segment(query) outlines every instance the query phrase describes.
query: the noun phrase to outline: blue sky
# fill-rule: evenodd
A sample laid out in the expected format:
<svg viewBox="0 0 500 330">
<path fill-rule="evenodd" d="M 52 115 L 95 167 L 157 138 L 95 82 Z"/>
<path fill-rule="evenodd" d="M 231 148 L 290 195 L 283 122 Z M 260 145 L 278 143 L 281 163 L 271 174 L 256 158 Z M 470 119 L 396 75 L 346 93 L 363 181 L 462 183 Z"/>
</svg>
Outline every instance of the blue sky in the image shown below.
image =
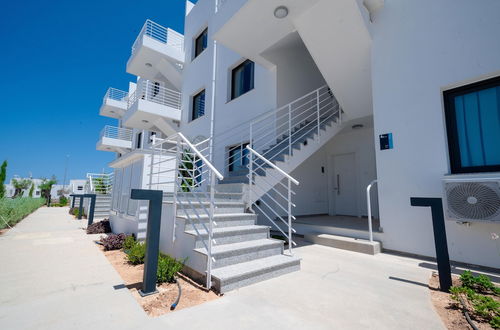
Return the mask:
<svg viewBox="0 0 500 330">
<path fill-rule="evenodd" d="M 117 125 L 116 120 L 99 116 L 99 108 L 107 88 L 112 87 L 127 90 L 129 81 L 135 81 L 135 76 L 126 73 L 125 68 L 131 47 L 145 20 L 149 18 L 158 23 L 183 33 L 185 0 L 167 0 L 147 2 L 110 0 L 102 1 L 4 1 L 0 13 L 0 101 L 0 161 L 8 160 L 8 180 L 14 175 L 40 177 L 55 175 L 61 184 L 63 180 L 66 155 L 69 155 L 68 178 L 83 178 L 87 172 L 101 172 L 114 157 L 113 153 L 94 150 L 100 131 L 106 124 Z"/>
</svg>

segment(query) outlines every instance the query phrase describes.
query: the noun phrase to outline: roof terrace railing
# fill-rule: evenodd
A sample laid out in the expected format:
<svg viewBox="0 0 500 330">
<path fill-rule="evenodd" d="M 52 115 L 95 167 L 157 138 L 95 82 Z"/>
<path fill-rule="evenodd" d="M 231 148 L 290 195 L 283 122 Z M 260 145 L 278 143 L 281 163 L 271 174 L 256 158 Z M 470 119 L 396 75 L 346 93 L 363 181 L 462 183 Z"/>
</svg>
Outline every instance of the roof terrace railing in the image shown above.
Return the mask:
<svg viewBox="0 0 500 330">
<path fill-rule="evenodd" d="M 152 81 L 148 80 L 142 80 L 138 82 L 136 90 L 132 93 L 128 99 L 128 109 L 136 102 L 140 99 L 156 103 L 180 110 L 181 108 L 181 93 L 177 91 L 166 88 L 162 86 L 157 82 Z"/>
<path fill-rule="evenodd" d="M 181 51 L 184 51 L 184 36 L 181 34 L 169 28 L 164 27 L 148 19 L 145 23 L 141 30 L 132 47 L 132 55 L 136 52 L 144 36 L 147 36 L 156 40 L 160 42 L 171 46 Z"/>
<path fill-rule="evenodd" d="M 123 91 L 115 88 L 109 87 L 104 97 L 104 101 L 106 101 L 106 99 L 109 99 L 119 101 L 127 101 L 128 93 L 129 92 Z"/>
<path fill-rule="evenodd" d="M 133 131 L 130 129 L 106 125 L 101 131 L 100 135 L 101 139 L 103 137 L 122 140 L 128 141 L 132 141 L 133 135 Z"/>
</svg>

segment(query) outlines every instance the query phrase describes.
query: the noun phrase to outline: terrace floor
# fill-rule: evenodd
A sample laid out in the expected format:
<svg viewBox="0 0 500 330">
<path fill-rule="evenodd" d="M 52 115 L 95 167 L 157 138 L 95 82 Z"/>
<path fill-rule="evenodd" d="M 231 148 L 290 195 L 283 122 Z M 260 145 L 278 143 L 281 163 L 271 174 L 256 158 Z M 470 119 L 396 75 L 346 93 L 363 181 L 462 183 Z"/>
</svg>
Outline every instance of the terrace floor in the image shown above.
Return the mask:
<svg viewBox="0 0 500 330">
<path fill-rule="evenodd" d="M 302 270 L 230 292 L 220 299 L 155 318 L 148 317 L 127 290 L 114 289 L 122 280 L 89 236 L 81 229 L 86 222 L 72 219 L 67 213 L 68 208 L 47 208 L 43 207 L 25 219 L 12 230 L 0 237 L 0 259 L 2 266 L 0 274 L 0 327 L 6 329 L 129 329 L 133 328 L 152 329 L 287 329 L 299 327 L 303 329 L 445 329 L 431 304 L 427 283 L 432 270 L 432 263 L 420 260 L 386 254 L 371 256 L 301 242 L 294 252 L 302 258 Z"/>
</svg>

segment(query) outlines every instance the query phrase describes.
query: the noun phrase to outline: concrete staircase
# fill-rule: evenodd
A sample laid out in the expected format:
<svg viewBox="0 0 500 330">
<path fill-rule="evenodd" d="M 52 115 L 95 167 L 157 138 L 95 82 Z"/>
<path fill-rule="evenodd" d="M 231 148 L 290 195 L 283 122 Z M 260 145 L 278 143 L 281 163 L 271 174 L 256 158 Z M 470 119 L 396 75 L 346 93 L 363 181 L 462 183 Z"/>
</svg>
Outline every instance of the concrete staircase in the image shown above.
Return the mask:
<svg viewBox="0 0 500 330">
<path fill-rule="evenodd" d="M 111 207 L 111 195 L 109 194 L 97 194 L 96 197 L 96 203 L 94 213 L 94 219 L 101 220 L 99 219 L 109 218 Z"/>
<path fill-rule="evenodd" d="M 241 197 L 242 193 L 216 193 L 216 205 L 213 230 L 212 260 L 212 286 L 218 293 L 223 293 L 254 283 L 295 271 L 300 270 L 300 259 L 294 256 L 284 255 L 284 241 L 270 238 L 270 227 L 256 225 L 257 215 L 245 212 L 245 205 Z M 209 203 L 202 200 L 196 202 L 193 197 L 189 196 L 191 204 L 186 210 L 187 215 L 180 209 L 182 205 L 178 205 L 177 218 L 178 225 L 183 225 L 183 240 L 189 241 L 192 246 L 193 252 L 188 260 L 188 265 L 193 268 L 204 269 L 207 263 L 208 254 L 205 246 L 208 236 L 207 230 L 209 218 L 200 210 L 204 207 L 209 207 Z M 189 218 L 197 219 L 191 222 Z M 186 203 L 182 201 L 178 204 Z M 199 216 L 195 217 L 196 212 Z"/>
</svg>

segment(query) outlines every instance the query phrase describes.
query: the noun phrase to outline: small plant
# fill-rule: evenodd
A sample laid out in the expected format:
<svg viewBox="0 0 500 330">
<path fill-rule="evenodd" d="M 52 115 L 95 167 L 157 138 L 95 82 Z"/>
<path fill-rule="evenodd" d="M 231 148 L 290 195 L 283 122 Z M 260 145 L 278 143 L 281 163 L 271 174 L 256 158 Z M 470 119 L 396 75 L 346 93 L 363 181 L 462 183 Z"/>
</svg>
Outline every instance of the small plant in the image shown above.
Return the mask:
<svg viewBox="0 0 500 330">
<path fill-rule="evenodd" d="M 113 250 L 117 250 L 122 248 L 125 241 L 127 237 L 127 235 L 123 233 L 119 233 L 121 234 L 110 234 L 106 237 L 101 237 L 100 241 L 106 251 Z"/>
<path fill-rule="evenodd" d="M 496 299 L 494 297 L 499 295 L 499 288 L 494 285 L 488 277 L 483 275 L 475 276 L 469 271 L 465 271 L 460 277 L 462 286 L 450 288 L 451 298 L 457 302 L 457 304 L 464 304 L 474 318 L 488 322 L 493 328 L 500 328 L 500 302 Z"/>
<path fill-rule="evenodd" d="M 87 227 L 87 234 L 96 234 L 111 233 L 111 228 L 109 220 L 105 219 L 104 220 L 97 222 L 94 223 Z"/>
<path fill-rule="evenodd" d="M 157 276 L 157 283 L 171 282 L 169 283 L 174 282 L 174 277 L 177 272 L 181 271 L 185 263 L 169 256 L 164 254 L 160 254 L 158 261 Z"/>
<path fill-rule="evenodd" d="M 59 204 L 62 206 L 66 206 L 68 203 L 68 198 L 64 196 L 60 196 L 59 199 Z"/>
<path fill-rule="evenodd" d="M 146 246 L 144 243 L 140 242 L 136 242 L 130 249 L 126 251 L 127 254 L 127 258 L 128 262 L 134 265 L 143 264 L 144 262 L 145 254 L 146 250 Z"/>
<path fill-rule="evenodd" d="M 126 237 L 124 243 L 123 242 L 123 247 L 124 251 L 127 251 L 131 249 L 136 243 L 136 241 L 133 235 L 130 235 Z"/>
</svg>

